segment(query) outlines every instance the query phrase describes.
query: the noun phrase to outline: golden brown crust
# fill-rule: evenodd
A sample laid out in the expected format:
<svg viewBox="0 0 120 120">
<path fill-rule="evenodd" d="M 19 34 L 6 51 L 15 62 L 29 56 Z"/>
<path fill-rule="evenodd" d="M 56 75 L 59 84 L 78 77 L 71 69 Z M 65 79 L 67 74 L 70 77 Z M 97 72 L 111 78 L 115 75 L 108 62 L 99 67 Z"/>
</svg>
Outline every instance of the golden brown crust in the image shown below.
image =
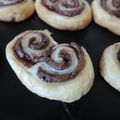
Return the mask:
<svg viewBox="0 0 120 120">
<path fill-rule="evenodd" d="M 120 18 L 119 18 L 115 16 L 110 14 L 102 8 L 100 4 L 100 0 L 94 0 L 92 3 L 92 7 L 93 13 L 94 21 L 101 26 L 106 28 L 117 35 L 119 35 L 120 37 Z"/>
<path fill-rule="evenodd" d="M 78 15 L 73 17 L 69 17 L 58 14 L 48 9 L 44 6 L 41 4 L 41 0 L 36 0 L 35 6 L 36 10 L 37 13 L 41 20 L 42 20 L 49 25 L 57 29 L 63 30 L 67 30 L 72 31 L 79 30 L 84 28 L 91 22 L 92 18 L 92 14 L 91 9 L 89 5 L 86 1 L 84 1 L 85 5 L 85 8 L 80 15 Z"/>
<path fill-rule="evenodd" d="M 22 2 L 17 4 L 0 7 L 0 21 L 11 22 L 19 22 L 24 20 L 31 16 L 34 12 L 35 11 L 34 4 L 33 0 L 26 0 Z"/>
</svg>

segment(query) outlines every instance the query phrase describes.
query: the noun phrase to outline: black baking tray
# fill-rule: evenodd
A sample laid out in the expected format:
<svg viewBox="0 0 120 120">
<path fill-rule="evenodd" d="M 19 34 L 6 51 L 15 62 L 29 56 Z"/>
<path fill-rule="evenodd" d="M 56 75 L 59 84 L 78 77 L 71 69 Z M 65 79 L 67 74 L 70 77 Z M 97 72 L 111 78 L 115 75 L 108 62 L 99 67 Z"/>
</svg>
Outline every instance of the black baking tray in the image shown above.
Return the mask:
<svg viewBox="0 0 120 120">
<path fill-rule="evenodd" d="M 100 76 L 98 64 L 103 51 L 106 47 L 112 44 L 120 41 L 120 37 L 99 26 L 92 21 L 90 25 L 86 28 L 82 30 L 74 32 L 63 31 L 57 30 L 49 26 L 43 22 L 39 19 L 36 13 L 26 21 L 19 23 L 10 23 L 0 22 L 0 120 L 105 120 L 109 119 L 116 120 L 120 120 L 120 93 L 113 88 Z M 73 41 L 78 43 L 80 46 L 84 46 L 88 52 L 93 62 L 95 73 L 95 80 L 92 88 L 89 93 L 79 100 L 71 104 L 67 104 L 60 102 L 43 98 L 36 95 L 27 90 L 18 79 L 15 74 L 12 70 L 7 61 L 5 55 L 5 48 L 8 43 L 17 35 L 22 32 L 26 30 L 36 30 L 43 29 L 41 30 L 47 29 L 54 34 L 51 36 L 59 43 L 69 43 Z M 91 0 L 88 2 L 91 3 Z"/>
</svg>

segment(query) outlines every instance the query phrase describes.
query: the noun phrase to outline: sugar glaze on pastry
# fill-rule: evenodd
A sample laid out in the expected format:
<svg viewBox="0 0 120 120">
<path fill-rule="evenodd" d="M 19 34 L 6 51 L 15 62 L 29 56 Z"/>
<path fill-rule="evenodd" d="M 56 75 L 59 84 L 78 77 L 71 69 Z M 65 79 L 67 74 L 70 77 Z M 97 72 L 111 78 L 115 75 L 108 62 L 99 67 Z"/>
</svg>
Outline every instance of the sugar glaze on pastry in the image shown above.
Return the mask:
<svg viewBox="0 0 120 120">
<path fill-rule="evenodd" d="M 34 12 L 35 11 L 34 4 L 33 0 L 0 0 L 0 21 L 11 22 L 19 22 L 24 20 L 31 16 Z"/>
<path fill-rule="evenodd" d="M 41 31 L 35 30 L 33 31 L 27 31 L 22 33 L 16 37 L 7 45 L 6 50 L 6 56 L 9 63 L 16 74 L 20 80 L 29 90 L 38 95 L 49 99 L 57 100 L 70 103 L 75 101 L 79 99 L 89 91 L 93 83 L 94 77 L 94 72 L 92 63 L 88 54 L 84 48 L 75 43 L 67 44 L 59 44 L 52 39 L 50 32 L 46 31 Z"/>
<path fill-rule="evenodd" d="M 93 13 L 95 22 L 100 25 L 106 28 L 112 32 L 120 36 L 120 0 L 94 0 L 92 4 Z"/>
<path fill-rule="evenodd" d="M 40 17 L 41 21 L 42 20 L 51 26 L 57 29 L 63 30 L 67 30 L 72 31 L 82 29 L 86 27 L 91 21 L 92 18 L 91 9 L 88 3 L 84 0 L 36 0 L 35 7 L 39 17 Z"/>
<path fill-rule="evenodd" d="M 118 43 L 120 42 L 116 43 L 112 45 L 111 45 L 105 49 L 101 58 L 100 63 L 100 70 L 101 74 L 106 81 L 114 88 L 119 91 L 120 91 L 120 43 Z"/>
</svg>

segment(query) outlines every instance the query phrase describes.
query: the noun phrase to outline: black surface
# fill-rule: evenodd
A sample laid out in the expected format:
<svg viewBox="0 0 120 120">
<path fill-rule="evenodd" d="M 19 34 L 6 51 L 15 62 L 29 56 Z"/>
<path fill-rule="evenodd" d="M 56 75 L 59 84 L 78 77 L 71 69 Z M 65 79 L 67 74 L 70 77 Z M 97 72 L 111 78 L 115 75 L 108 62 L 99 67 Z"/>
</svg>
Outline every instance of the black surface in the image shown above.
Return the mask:
<svg viewBox="0 0 120 120">
<path fill-rule="evenodd" d="M 0 78 L 0 120 L 102 120 L 109 119 L 120 120 L 120 93 L 113 89 L 110 85 L 106 83 L 100 75 L 98 66 L 99 60 L 104 49 L 108 46 L 116 42 L 120 41 L 120 37 L 113 34 L 107 30 L 97 25 L 93 21 L 88 27 L 83 30 L 75 32 L 71 32 L 61 31 L 52 28 L 40 20 L 35 13 L 31 18 L 23 22 L 19 23 L 8 23 L 0 22 Z M 93 62 L 94 67 L 96 76 L 93 86 L 89 93 L 79 100 L 71 104 L 67 104 L 69 111 L 64 109 L 67 106 L 63 102 L 51 101 L 47 99 L 39 97 L 26 89 L 18 79 L 15 74 L 12 70 L 7 61 L 5 57 L 5 48 L 9 41 L 11 41 L 15 36 L 24 31 L 30 29 L 43 29 L 41 30 L 47 29 L 53 33 L 53 38 L 59 43 L 69 43 L 73 41 L 77 42 L 79 45 L 84 46 L 87 50 Z"/>
</svg>

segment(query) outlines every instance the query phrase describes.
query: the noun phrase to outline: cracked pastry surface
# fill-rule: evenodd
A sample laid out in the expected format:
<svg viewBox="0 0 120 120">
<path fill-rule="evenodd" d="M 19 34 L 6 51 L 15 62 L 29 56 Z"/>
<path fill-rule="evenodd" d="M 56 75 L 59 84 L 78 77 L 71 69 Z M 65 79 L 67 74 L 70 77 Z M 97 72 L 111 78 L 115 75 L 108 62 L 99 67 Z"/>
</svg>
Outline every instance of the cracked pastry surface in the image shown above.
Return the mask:
<svg viewBox="0 0 120 120">
<path fill-rule="evenodd" d="M 41 31 L 36 30 L 32 31 L 27 31 L 22 33 L 16 37 L 7 45 L 6 50 L 6 56 L 9 63 L 12 68 L 20 80 L 29 90 L 38 95 L 49 99 L 57 100 L 70 103 L 75 101 L 79 99 L 89 91 L 93 83 L 94 77 L 94 72 L 92 63 L 90 58 L 88 54 L 84 48 L 75 43 L 67 44 L 59 44 L 53 40 L 53 39 L 48 31 Z"/>
<path fill-rule="evenodd" d="M 34 12 L 35 11 L 34 4 L 33 0 L 0 0 L 0 21 L 11 22 L 19 22 L 24 20 L 31 16 Z"/>
<path fill-rule="evenodd" d="M 120 42 L 116 43 L 112 45 L 111 45 L 105 49 L 101 58 L 100 63 L 100 70 L 101 74 L 106 81 L 114 88 L 119 91 L 120 91 Z"/>
<path fill-rule="evenodd" d="M 93 15 L 94 17 L 95 22 L 101 26 L 106 28 L 112 32 L 120 36 L 120 0 L 94 0 L 92 4 Z"/>
<path fill-rule="evenodd" d="M 57 29 L 63 30 L 67 30 L 72 31 L 82 29 L 86 27 L 91 21 L 92 17 L 91 9 L 88 3 L 84 0 L 36 0 L 35 5 L 35 6 L 37 13 L 41 20 L 42 20 L 49 25 Z"/>
</svg>

